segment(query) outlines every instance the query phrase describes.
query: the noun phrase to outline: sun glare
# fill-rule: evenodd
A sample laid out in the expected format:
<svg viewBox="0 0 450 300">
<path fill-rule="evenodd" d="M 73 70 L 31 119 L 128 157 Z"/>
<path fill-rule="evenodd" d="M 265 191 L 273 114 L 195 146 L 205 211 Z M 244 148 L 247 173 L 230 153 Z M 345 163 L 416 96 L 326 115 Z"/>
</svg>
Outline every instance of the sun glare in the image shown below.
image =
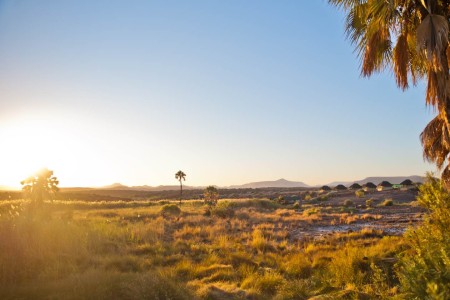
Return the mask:
<svg viewBox="0 0 450 300">
<path fill-rule="evenodd" d="M 0 173 L 0 182 L 8 186 L 15 187 L 20 187 L 20 181 L 44 167 L 54 170 L 56 175 L 63 173 L 72 173 L 73 178 L 77 177 L 80 173 L 80 158 L 90 157 L 86 152 L 86 145 L 66 128 L 56 122 L 39 119 L 28 119 L 26 120 L 17 120 L 1 126 L 0 131 L 0 137 L 3 145 L 0 160 L 2 167 Z"/>
</svg>

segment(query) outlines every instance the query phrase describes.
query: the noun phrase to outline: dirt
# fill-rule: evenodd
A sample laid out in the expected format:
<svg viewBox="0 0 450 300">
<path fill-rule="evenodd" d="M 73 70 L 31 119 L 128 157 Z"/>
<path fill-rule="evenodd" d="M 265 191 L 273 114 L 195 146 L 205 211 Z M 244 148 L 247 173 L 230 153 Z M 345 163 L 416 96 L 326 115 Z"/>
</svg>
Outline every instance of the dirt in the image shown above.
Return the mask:
<svg viewBox="0 0 450 300">
<path fill-rule="evenodd" d="M 323 200 L 311 201 L 315 204 L 310 204 L 306 200 L 302 202 L 303 206 L 297 213 L 303 213 L 309 209 L 315 208 L 319 209 L 318 218 L 309 224 L 300 224 L 289 233 L 292 240 L 316 239 L 320 239 L 331 234 L 343 232 L 356 232 L 365 228 L 379 230 L 384 235 L 402 235 L 408 227 L 415 226 L 421 222 L 426 212 L 424 208 L 418 206 L 416 201 L 417 191 L 405 190 L 407 191 L 395 190 L 377 192 L 376 191 L 367 193 L 361 198 L 356 197 L 354 191 L 335 192 L 327 194 L 327 199 Z M 392 199 L 394 205 L 390 206 L 383 206 L 383 202 L 387 199 Z M 372 203 L 371 207 L 366 206 L 366 200 L 372 199 Z M 345 205 L 346 199 L 353 203 Z"/>
</svg>

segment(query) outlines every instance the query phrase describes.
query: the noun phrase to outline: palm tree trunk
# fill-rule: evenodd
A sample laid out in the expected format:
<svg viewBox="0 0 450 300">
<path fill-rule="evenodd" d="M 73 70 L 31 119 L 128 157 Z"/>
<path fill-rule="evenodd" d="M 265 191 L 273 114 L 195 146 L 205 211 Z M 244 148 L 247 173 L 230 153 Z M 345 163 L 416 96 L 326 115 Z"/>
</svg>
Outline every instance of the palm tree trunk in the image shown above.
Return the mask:
<svg viewBox="0 0 450 300">
<path fill-rule="evenodd" d="M 449 59 L 448 59 L 445 47 L 440 54 L 441 63 L 439 66 L 440 70 L 436 71 L 437 82 L 435 87 L 436 91 L 437 98 L 439 99 L 438 106 L 438 112 L 439 116 L 445 124 L 446 130 L 441 133 L 445 136 L 442 136 L 444 148 L 450 149 L 450 88 L 449 65 Z M 446 189 L 450 191 L 450 174 L 449 163 L 444 164 L 444 170 L 441 175 L 442 180 Z M 445 158 L 450 161 L 449 157 Z"/>
<path fill-rule="evenodd" d="M 180 178 L 180 198 L 179 202 L 181 205 L 182 195 L 182 182 Z"/>
</svg>

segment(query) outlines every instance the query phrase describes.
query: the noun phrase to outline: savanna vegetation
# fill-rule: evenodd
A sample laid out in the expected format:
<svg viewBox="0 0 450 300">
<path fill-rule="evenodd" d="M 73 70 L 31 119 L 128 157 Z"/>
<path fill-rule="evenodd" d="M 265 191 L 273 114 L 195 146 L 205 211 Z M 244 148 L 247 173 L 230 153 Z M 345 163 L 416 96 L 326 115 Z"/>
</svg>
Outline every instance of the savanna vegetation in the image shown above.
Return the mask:
<svg viewBox="0 0 450 300">
<path fill-rule="evenodd" d="M 331 200 L 303 201 L 302 205 L 283 205 L 274 200 L 260 199 L 218 200 L 214 206 L 204 200 L 176 201 L 112 201 L 96 202 L 55 200 L 33 205 L 33 199 L 3 201 L 0 205 L 0 298 L 5 299 L 392 299 L 444 299 L 449 292 L 449 195 L 435 179 L 423 186 L 418 201 L 431 212 L 421 227 L 412 229 L 404 236 L 388 236 L 381 230 L 363 228 L 359 230 L 331 233 L 321 238 L 304 237 L 297 230 L 328 219 L 334 224 L 350 224 L 358 220 L 370 220 L 382 217 L 374 213 L 374 208 L 366 207 L 364 215 L 356 215 L 347 207 L 328 207 L 321 205 Z M 205 190 L 205 196 L 217 198 L 215 187 Z"/>
</svg>

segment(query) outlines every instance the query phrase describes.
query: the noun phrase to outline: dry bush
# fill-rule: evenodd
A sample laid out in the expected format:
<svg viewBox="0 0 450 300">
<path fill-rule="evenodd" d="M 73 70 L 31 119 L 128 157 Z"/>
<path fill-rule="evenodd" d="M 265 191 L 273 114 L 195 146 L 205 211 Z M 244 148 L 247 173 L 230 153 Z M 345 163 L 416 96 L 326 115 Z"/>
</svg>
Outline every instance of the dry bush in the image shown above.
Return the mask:
<svg viewBox="0 0 450 300">
<path fill-rule="evenodd" d="M 384 200 L 380 205 L 381 206 L 393 206 L 394 204 L 393 200 L 391 199 L 393 198 L 388 198 Z"/>
</svg>

